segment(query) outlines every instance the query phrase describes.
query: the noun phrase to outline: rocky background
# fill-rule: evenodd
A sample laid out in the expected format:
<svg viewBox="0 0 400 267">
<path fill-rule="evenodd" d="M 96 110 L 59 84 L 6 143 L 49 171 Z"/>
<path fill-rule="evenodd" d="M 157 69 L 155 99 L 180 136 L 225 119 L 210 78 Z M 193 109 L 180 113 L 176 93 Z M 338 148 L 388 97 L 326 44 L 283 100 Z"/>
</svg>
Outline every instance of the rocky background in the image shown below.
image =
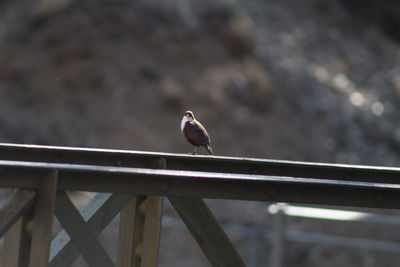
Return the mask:
<svg viewBox="0 0 400 267">
<path fill-rule="evenodd" d="M 0 2 L 0 142 L 60 145 L 187 153 L 193 148 L 182 139 L 179 127 L 183 112 L 190 108 L 209 130 L 215 154 L 222 155 L 325 162 L 396 166 L 400 163 L 400 129 L 398 125 L 400 114 L 400 27 L 400 5 L 397 1 L 357 0 L 247 1 L 237 0 L 203 1 L 185 0 L 152 1 L 105 0 L 75 1 L 71 0 L 9 1 Z M 213 200 L 208 202 L 221 222 L 247 226 L 248 233 L 231 232 L 230 237 L 249 266 L 269 266 L 270 241 L 267 236 L 251 234 L 252 230 L 269 231 L 273 223 L 266 211 L 267 203 Z M 288 242 L 284 266 L 397 266 L 395 253 L 327 246 L 321 244 Z M 170 219 L 163 231 L 159 266 L 208 266 L 208 262 L 190 235 L 180 224 L 176 214 L 166 202 L 165 214 Z M 324 222 L 290 218 L 289 229 L 377 239 L 396 242 L 400 239 L 400 233 L 393 227 L 371 224 Z M 116 221 L 103 234 L 111 256 L 115 254 Z M 395 215 L 397 211 L 375 211 Z M 82 259 L 74 266 L 86 266 Z"/>
</svg>

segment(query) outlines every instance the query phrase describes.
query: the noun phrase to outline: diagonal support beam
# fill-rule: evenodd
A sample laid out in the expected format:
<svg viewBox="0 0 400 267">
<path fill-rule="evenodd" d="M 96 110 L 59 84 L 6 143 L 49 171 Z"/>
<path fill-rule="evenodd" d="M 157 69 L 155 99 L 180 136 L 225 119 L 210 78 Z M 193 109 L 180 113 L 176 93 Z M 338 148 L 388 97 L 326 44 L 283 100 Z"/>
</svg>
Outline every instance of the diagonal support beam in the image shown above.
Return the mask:
<svg viewBox="0 0 400 267">
<path fill-rule="evenodd" d="M 10 228 L 23 214 L 31 205 L 36 194 L 34 191 L 26 190 L 17 190 L 4 204 L 0 209 L 0 239 Z"/>
<path fill-rule="evenodd" d="M 60 223 L 66 231 L 74 244 L 80 252 L 87 263 L 92 267 L 113 267 L 114 264 L 103 247 L 99 243 L 94 235 L 68 196 L 65 191 L 59 191 L 57 194 L 57 199 L 55 213 Z"/>
<path fill-rule="evenodd" d="M 129 194 L 115 193 L 114 194 L 108 193 L 97 193 L 80 211 L 81 215 L 86 222 L 92 233 L 96 236 L 117 216 L 120 211 L 134 196 Z M 74 245 L 67 233 L 64 229 L 55 237 L 51 245 L 50 260 L 50 267 L 65 267 L 69 266 L 77 259 L 80 254 L 78 250 Z"/>
<path fill-rule="evenodd" d="M 227 236 L 210 210 L 202 199 L 189 197 L 171 197 L 170 195 L 169 200 L 203 251 L 211 263 L 215 267 L 224 267 L 228 266 L 233 267 L 244 267 L 245 265 Z"/>
</svg>

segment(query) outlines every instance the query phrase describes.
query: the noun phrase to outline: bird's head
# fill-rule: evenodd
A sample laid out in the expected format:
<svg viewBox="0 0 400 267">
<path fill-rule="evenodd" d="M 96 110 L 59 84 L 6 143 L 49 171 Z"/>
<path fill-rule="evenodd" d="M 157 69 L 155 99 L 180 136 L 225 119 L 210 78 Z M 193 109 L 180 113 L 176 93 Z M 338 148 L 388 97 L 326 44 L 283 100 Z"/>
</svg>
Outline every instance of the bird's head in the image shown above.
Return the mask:
<svg viewBox="0 0 400 267">
<path fill-rule="evenodd" d="M 184 115 L 187 119 L 191 121 L 195 119 L 194 116 L 193 112 L 191 111 L 186 111 L 184 114 Z"/>
</svg>

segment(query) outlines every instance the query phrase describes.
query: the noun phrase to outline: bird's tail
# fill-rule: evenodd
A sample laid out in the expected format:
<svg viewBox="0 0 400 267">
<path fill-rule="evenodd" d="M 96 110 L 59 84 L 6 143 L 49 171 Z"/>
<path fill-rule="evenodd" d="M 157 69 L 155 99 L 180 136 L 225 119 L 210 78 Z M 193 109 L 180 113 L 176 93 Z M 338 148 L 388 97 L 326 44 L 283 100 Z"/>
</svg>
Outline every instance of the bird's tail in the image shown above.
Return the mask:
<svg viewBox="0 0 400 267">
<path fill-rule="evenodd" d="M 209 145 L 205 146 L 205 147 L 207 151 L 210 155 L 214 155 L 214 154 L 210 145 Z"/>
</svg>

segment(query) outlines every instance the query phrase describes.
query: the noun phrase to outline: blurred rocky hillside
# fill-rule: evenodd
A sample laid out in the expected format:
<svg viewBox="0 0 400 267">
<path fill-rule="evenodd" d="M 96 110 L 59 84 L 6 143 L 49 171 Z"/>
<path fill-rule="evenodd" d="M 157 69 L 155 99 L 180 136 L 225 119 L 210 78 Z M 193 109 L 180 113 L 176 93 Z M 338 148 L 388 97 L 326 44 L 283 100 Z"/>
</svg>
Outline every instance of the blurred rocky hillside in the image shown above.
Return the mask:
<svg viewBox="0 0 400 267">
<path fill-rule="evenodd" d="M 0 10 L 0 142 L 81 146 L 186 153 L 193 148 L 182 139 L 179 127 L 183 112 L 190 109 L 207 128 L 211 136 L 214 152 L 218 155 L 241 156 L 296 160 L 398 166 L 400 161 L 400 129 L 398 123 L 400 115 L 400 58 L 397 1 L 391 1 L 385 6 L 375 1 L 334 1 L 312 0 L 293 1 L 233 0 L 212 1 L 176 0 L 161 1 L 93 0 L 89 1 L 43 0 L 36 4 L 19 0 L 1 2 Z M 305 245 L 293 244 L 287 259 L 288 266 L 393 266 L 393 254 L 336 250 L 320 245 Z M 272 221 L 265 213 L 265 203 L 218 201 L 209 201 L 221 221 L 269 227 Z M 182 243 L 170 244 L 163 238 L 160 266 L 206 266 L 207 262 L 200 252 L 188 252 L 191 247 L 182 244 L 191 238 L 179 232 L 166 232 L 164 238 L 179 239 Z M 316 229 L 348 235 L 358 231 L 361 235 L 396 240 L 400 236 L 389 229 L 374 228 L 357 231 L 356 224 L 344 229 L 339 223 L 334 227 L 293 220 L 295 227 L 311 231 Z M 241 237 L 233 237 L 245 259 L 258 255 L 251 266 L 266 266 L 268 241 L 259 239 L 260 251 L 251 251 Z M 181 261 L 173 254 L 164 252 L 167 245 L 173 247 Z M 167 212 L 174 216 L 173 211 L 167 207 Z"/>
</svg>

